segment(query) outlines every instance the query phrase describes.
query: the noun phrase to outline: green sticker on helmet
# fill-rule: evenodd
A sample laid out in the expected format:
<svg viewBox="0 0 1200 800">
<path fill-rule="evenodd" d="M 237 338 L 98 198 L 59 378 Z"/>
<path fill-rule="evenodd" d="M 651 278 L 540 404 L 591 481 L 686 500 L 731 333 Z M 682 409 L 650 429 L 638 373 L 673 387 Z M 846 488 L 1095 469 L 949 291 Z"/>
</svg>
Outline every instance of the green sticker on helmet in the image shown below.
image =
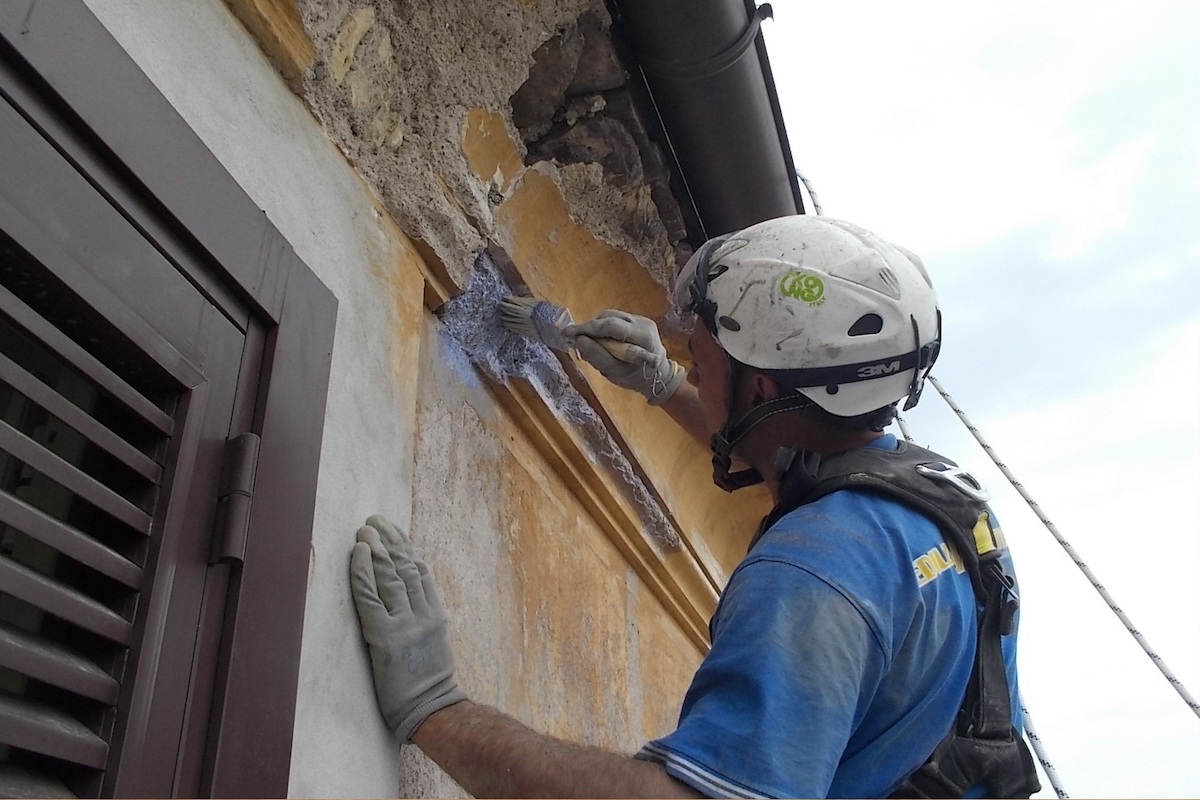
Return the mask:
<svg viewBox="0 0 1200 800">
<path fill-rule="evenodd" d="M 786 273 L 781 279 L 779 286 L 781 293 L 787 297 L 809 303 L 811 305 L 817 305 L 823 302 L 824 288 L 822 280 L 817 275 L 796 271 Z"/>
</svg>

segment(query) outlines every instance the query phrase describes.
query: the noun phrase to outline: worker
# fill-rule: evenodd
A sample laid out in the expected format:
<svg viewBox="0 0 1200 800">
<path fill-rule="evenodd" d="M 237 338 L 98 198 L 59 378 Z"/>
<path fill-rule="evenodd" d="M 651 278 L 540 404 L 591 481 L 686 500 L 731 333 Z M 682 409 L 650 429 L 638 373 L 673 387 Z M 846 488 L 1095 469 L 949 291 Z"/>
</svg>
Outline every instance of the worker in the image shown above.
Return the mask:
<svg viewBox="0 0 1200 800">
<path fill-rule="evenodd" d="M 715 482 L 728 491 L 763 482 L 775 503 L 725 587 L 710 626 L 711 646 L 685 695 L 677 728 L 631 756 L 566 743 L 533 731 L 495 709 L 470 702 L 457 686 L 443 612 L 432 576 L 400 529 L 378 516 L 359 530 L 351 561 L 351 583 L 372 662 L 379 705 L 387 723 L 475 796 L 757 797 L 1027 796 L 1040 788 L 1021 731 L 1015 664 L 1016 586 L 1004 538 L 977 480 L 941 457 L 884 433 L 900 402 L 915 404 L 941 344 L 941 314 L 927 273 L 917 256 L 851 224 L 823 217 L 795 216 L 771 220 L 705 243 L 675 280 L 674 300 L 696 323 L 689 339 L 691 366 L 687 372 L 668 358 L 653 321 L 613 310 L 570 330 L 580 355 L 614 383 L 639 392 L 712 448 Z M 636 345 L 623 362 L 595 342 L 610 338 Z"/>
</svg>

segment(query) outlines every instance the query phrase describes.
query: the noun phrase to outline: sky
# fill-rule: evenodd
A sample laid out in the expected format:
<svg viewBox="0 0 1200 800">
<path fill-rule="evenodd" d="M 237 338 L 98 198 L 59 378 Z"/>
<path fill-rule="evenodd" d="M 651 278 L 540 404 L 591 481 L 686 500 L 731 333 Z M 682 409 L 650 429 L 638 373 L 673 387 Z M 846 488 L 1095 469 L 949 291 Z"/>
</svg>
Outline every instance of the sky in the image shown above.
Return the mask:
<svg viewBox="0 0 1200 800">
<path fill-rule="evenodd" d="M 809 180 L 826 215 L 853 221 L 920 254 L 934 281 L 945 318 L 943 350 L 934 374 L 1191 694 L 1200 695 L 1200 82 L 1200 4 L 1192 0 L 1009 2 L 998 3 L 777 0 L 764 31 L 796 166 Z M 914 440 L 958 461 L 984 480 L 1017 562 L 1022 594 L 1021 687 L 1030 716 L 1066 792 L 1074 797 L 1200 797 L 1200 722 L 937 393 L 928 385 L 920 405 L 904 416 Z M 1045 777 L 1039 798 L 1055 796 Z"/>
</svg>

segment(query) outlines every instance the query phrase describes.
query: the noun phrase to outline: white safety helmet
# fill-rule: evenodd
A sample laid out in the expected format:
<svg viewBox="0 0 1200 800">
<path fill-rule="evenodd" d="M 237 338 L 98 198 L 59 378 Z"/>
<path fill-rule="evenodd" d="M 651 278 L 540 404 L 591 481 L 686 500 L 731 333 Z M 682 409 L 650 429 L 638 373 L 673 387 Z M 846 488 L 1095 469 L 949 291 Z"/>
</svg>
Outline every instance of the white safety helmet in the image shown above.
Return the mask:
<svg viewBox="0 0 1200 800">
<path fill-rule="evenodd" d="M 707 242 L 690 259 L 675 281 L 675 302 L 679 311 L 696 313 L 731 362 L 727 390 L 730 417 L 712 440 L 715 483 L 729 492 L 763 480 L 754 468 L 730 474 L 733 448 L 755 425 L 774 414 L 815 405 L 838 418 L 859 418 L 877 430 L 890 422 L 896 402 L 907 397 L 905 410 L 914 406 L 940 347 L 941 317 L 933 287 L 918 257 L 854 225 L 830 218 L 801 215 L 773 219 Z M 760 370 L 795 392 L 760 404 L 734 419 L 733 391 L 742 365 Z"/>
<path fill-rule="evenodd" d="M 827 412 L 844 418 L 872 412 L 908 397 L 907 408 L 915 403 L 940 346 L 940 314 L 931 282 L 918 256 L 852 224 L 825 217 L 798 215 L 769 220 L 705 244 L 688 262 L 675 281 L 675 301 L 683 310 L 697 312 L 726 354 L 743 364 L 771 373 L 781 384 L 796 389 Z"/>
</svg>

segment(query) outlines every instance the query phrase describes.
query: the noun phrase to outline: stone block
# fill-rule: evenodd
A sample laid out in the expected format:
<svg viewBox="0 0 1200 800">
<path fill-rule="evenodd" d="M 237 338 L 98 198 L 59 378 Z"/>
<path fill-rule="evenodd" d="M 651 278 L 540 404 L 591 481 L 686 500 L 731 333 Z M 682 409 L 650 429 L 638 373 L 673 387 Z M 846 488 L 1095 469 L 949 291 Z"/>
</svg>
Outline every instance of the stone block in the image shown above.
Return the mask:
<svg viewBox="0 0 1200 800">
<path fill-rule="evenodd" d="M 567 89 L 574 75 L 584 48 L 584 38 L 575 24 L 570 24 L 558 34 L 541 45 L 533 55 L 534 63 L 530 69 L 529 77 L 513 95 L 511 101 L 513 123 L 521 132 L 523 139 L 528 142 L 538 139 L 551 127 L 554 114 L 563 104 Z"/>
<path fill-rule="evenodd" d="M 341 85 L 352 64 L 358 47 L 366 35 L 375 24 L 375 9 L 370 6 L 362 6 L 351 13 L 343 23 L 334 41 L 328 61 L 331 75 L 335 83 Z"/>
<path fill-rule="evenodd" d="M 625 70 L 621 64 L 610 37 L 610 23 L 607 13 L 598 8 L 584 12 L 579 18 L 577 25 L 583 40 L 583 48 L 578 60 L 576 69 L 566 90 L 567 97 L 606 91 L 623 86 L 626 80 Z"/>
</svg>

